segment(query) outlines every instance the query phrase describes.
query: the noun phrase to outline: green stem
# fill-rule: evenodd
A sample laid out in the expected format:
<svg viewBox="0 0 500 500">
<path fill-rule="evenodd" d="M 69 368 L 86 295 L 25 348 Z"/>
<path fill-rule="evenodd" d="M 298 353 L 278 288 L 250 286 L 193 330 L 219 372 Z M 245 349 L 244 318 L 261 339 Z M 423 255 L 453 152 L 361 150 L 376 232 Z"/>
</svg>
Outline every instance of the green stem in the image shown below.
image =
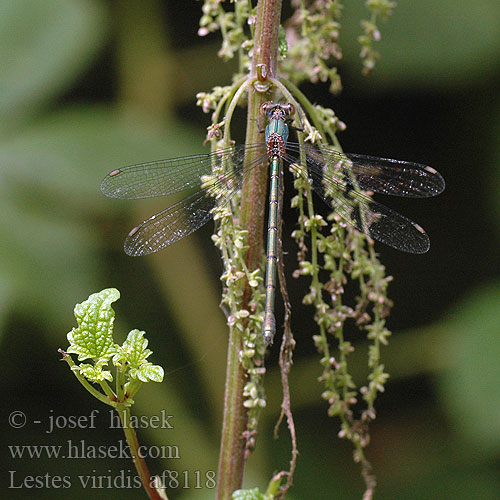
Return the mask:
<svg viewBox="0 0 500 500">
<path fill-rule="evenodd" d="M 75 364 L 70 355 L 61 349 L 58 351 L 63 355 L 63 359 L 67 362 L 75 376 L 76 376 L 78 380 L 87 391 L 97 399 L 105 404 L 110 405 L 108 406 L 116 407 L 116 397 L 113 392 L 109 386 L 106 382 L 101 382 L 100 384 L 104 391 L 106 392 L 107 396 L 103 394 L 97 390 L 79 373 L 79 369 Z"/>
<path fill-rule="evenodd" d="M 247 416 L 243 403 L 243 390 L 246 379 L 246 373 L 240 362 L 240 352 L 242 348 L 242 330 L 231 327 L 230 332 L 227 363 L 223 424 L 218 472 L 217 500 L 230 500 L 233 491 L 241 487 L 243 477 L 245 442 L 243 435 L 246 428 Z M 248 232 L 248 241 L 249 249 L 246 255 L 246 266 L 251 270 L 258 268 L 261 264 L 263 231 L 267 182 L 267 164 L 261 168 L 254 168 L 244 182 L 242 193 L 241 217 L 242 225 Z M 277 63 L 279 26 L 281 9 L 281 0 L 259 0 L 258 4 L 255 30 L 254 53 L 250 78 L 256 78 L 258 65 L 265 65 L 265 75 L 274 79 Z M 267 100 L 263 92 L 267 87 L 254 85 L 254 89 L 249 89 L 248 116 L 246 140 L 247 144 L 260 142 L 264 139 L 259 131 L 257 121 L 260 105 Z M 242 308 L 248 309 L 251 293 L 248 282 L 245 287 Z M 253 157 L 246 160 L 252 161 Z"/>
<path fill-rule="evenodd" d="M 232 101 L 236 92 L 244 85 L 248 78 L 247 75 L 236 82 L 232 85 L 231 90 L 226 96 L 219 101 L 217 107 L 212 115 L 212 123 L 217 124 L 219 120 L 219 117 L 221 113 L 223 108 L 227 101 Z M 227 116 L 225 116 L 224 119 L 225 123 L 227 120 Z"/>
<path fill-rule="evenodd" d="M 164 496 L 160 496 L 159 492 L 153 487 L 153 483 L 148 469 L 146 463 L 139 450 L 139 445 L 136 433 L 130 422 L 130 408 L 123 403 L 119 403 L 117 407 L 125 437 L 133 458 L 134 464 L 138 473 L 144 488 L 151 500 L 168 500 L 165 489 L 163 489 Z"/>
</svg>

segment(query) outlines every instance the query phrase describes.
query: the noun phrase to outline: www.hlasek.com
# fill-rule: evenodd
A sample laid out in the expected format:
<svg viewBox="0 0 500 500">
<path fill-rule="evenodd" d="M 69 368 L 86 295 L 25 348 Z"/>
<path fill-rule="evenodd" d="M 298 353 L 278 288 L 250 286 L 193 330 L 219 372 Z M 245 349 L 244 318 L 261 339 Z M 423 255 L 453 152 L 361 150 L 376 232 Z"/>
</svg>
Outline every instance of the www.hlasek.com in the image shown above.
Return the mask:
<svg viewBox="0 0 500 500">
<path fill-rule="evenodd" d="M 9 489 L 66 489 L 77 486 L 87 489 L 137 489 L 142 488 L 141 480 L 138 475 L 134 474 L 131 469 L 122 470 L 118 473 L 113 473 L 108 469 L 108 475 L 97 474 L 94 469 L 92 474 L 72 476 L 66 475 L 62 476 L 46 474 L 33 476 L 27 475 L 21 479 L 16 477 L 16 471 L 9 470 Z M 150 487 L 158 489 L 213 489 L 216 485 L 216 473 L 212 469 L 205 472 L 199 470 L 189 471 L 164 470 L 162 473 L 152 478 Z"/>
<path fill-rule="evenodd" d="M 74 441 L 70 439 L 63 445 L 8 445 L 10 455 L 12 459 L 39 459 L 43 458 L 64 459 L 132 459 L 132 455 L 129 447 L 125 440 L 119 440 L 117 444 L 113 445 L 97 445 L 87 444 L 84 439 L 78 441 Z M 140 455 L 144 458 L 159 459 L 180 459 L 179 449 L 177 445 L 163 445 L 161 446 L 139 446 L 138 450 Z"/>
</svg>

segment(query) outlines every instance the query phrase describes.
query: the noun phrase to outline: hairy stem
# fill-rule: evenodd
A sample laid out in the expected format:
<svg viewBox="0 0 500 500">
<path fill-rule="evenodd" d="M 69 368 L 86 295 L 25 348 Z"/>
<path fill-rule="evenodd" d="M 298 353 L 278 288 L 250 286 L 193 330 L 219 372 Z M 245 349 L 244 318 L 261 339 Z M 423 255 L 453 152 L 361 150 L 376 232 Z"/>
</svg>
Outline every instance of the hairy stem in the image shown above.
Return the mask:
<svg viewBox="0 0 500 500">
<path fill-rule="evenodd" d="M 243 389 L 247 375 L 240 362 L 240 353 L 242 346 L 242 332 L 237 328 L 231 328 L 228 351 L 222 436 L 218 475 L 217 500 L 230 500 L 233 491 L 241 487 L 244 465 L 245 440 L 243 437 L 246 426 L 246 411 L 243 405 Z M 242 194 L 241 218 L 243 227 L 248 231 L 248 240 L 249 249 L 246 255 L 246 265 L 250 271 L 259 267 L 262 255 L 263 224 L 266 198 L 267 164 L 261 168 L 254 168 L 249 176 L 245 179 Z M 274 77 L 277 63 L 278 38 L 281 7 L 281 0 L 260 0 L 258 5 L 255 32 L 254 51 L 251 74 L 253 78 L 259 73 L 264 80 L 268 77 Z M 265 86 L 249 89 L 246 143 L 256 143 L 263 140 L 257 122 L 260 105 L 266 101 Z M 246 284 L 243 299 L 242 309 L 248 309 L 251 295 L 250 286 Z"/>
</svg>

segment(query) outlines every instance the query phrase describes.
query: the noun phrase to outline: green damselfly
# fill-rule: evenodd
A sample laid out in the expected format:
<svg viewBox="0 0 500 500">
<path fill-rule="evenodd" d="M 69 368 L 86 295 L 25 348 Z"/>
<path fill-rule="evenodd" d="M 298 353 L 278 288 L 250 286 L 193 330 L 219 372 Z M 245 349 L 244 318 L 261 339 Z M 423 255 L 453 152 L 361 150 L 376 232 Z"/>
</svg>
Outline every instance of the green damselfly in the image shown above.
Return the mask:
<svg viewBox="0 0 500 500">
<path fill-rule="evenodd" d="M 239 145 L 207 154 L 189 156 L 128 166 L 110 172 L 101 183 L 101 190 L 106 196 L 122 199 L 137 199 L 167 195 L 194 188 L 194 193 L 146 220 L 129 232 L 124 244 L 125 253 L 132 256 L 148 255 L 166 247 L 197 230 L 211 218 L 213 207 L 227 204 L 241 188 L 245 173 L 264 164 L 268 164 L 270 171 L 268 236 L 267 249 L 265 315 L 263 329 L 265 341 L 270 344 L 275 333 L 274 303 L 276 280 L 277 238 L 280 170 L 284 161 L 294 166 L 295 172 L 307 179 L 315 192 L 346 222 L 376 240 L 402 251 L 418 254 L 427 252 L 430 246 L 428 236 L 420 226 L 402 215 L 374 201 L 363 191 L 368 191 L 404 197 L 429 197 L 441 193 L 445 186 L 442 176 L 432 167 L 410 162 L 340 152 L 329 146 L 307 144 L 301 145 L 288 141 L 289 123 L 296 110 L 292 104 L 264 103 L 260 111 L 267 119 L 264 144 Z"/>
</svg>

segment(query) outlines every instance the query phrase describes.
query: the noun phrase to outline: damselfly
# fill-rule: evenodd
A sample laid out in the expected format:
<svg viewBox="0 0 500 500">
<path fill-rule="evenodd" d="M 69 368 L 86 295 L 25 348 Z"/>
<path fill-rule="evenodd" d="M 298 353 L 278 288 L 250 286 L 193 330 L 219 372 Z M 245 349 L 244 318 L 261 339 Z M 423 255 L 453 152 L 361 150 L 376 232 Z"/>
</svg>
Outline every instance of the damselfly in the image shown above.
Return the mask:
<svg viewBox="0 0 500 500">
<path fill-rule="evenodd" d="M 363 191 L 368 191 L 405 197 L 424 197 L 435 196 L 443 191 L 445 184 L 440 174 L 432 167 L 410 162 L 353 154 L 340 153 L 332 147 L 308 144 L 301 145 L 288 141 L 289 123 L 295 111 L 293 104 L 264 103 L 260 109 L 268 121 L 265 131 L 265 144 L 236 146 L 210 153 L 139 164 L 117 169 L 109 173 L 101 183 L 101 190 L 106 196 L 122 199 L 137 199 L 167 195 L 194 188 L 194 193 L 146 220 L 129 232 L 124 244 L 125 253 L 132 256 L 148 255 L 166 247 L 195 231 L 210 219 L 215 205 L 225 205 L 241 189 L 245 172 L 268 163 L 270 169 L 269 208 L 266 278 L 266 299 L 263 332 L 266 342 L 271 342 L 275 331 L 274 304 L 276 273 L 279 182 L 283 161 L 293 165 L 296 172 L 308 180 L 314 191 L 346 222 L 376 240 L 402 251 L 419 254 L 429 250 L 429 239 L 422 227 L 392 210 L 374 201 Z"/>
</svg>

